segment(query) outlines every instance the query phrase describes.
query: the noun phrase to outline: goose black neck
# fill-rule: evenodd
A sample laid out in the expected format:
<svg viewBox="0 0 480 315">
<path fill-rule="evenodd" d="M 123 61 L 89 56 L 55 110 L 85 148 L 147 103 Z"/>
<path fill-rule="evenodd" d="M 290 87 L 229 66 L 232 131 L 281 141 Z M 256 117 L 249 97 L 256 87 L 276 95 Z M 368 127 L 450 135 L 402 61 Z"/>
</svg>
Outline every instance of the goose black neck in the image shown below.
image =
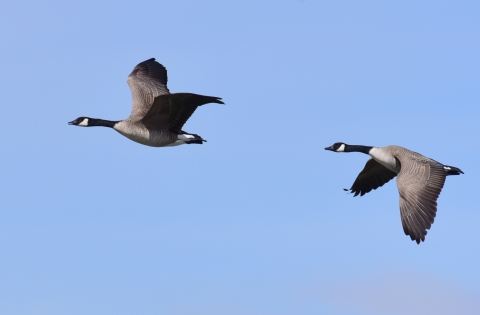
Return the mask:
<svg viewBox="0 0 480 315">
<path fill-rule="evenodd" d="M 113 121 L 98 119 L 93 118 L 89 118 L 88 122 L 88 126 L 100 126 L 113 128 L 115 124 L 119 122 L 120 121 Z"/>
<path fill-rule="evenodd" d="M 370 150 L 374 147 L 370 146 L 356 145 L 345 145 L 344 153 L 345 152 L 360 152 L 365 154 L 369 154 Z"/>
</svg>

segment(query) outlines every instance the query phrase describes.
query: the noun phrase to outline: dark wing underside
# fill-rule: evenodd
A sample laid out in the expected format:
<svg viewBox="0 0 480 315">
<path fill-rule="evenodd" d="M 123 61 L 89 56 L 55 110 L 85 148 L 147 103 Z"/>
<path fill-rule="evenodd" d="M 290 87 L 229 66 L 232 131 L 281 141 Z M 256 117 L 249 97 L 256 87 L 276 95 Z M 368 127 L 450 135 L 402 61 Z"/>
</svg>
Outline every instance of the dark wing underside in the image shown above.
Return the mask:
<svg viewBox="0 0 480 315">
<path fill-rule="evenodd" d="M 402 224 L 405 234 L 418 243 L 425 240 L 425 236 L 433 223 L 436 215 L 437 207 L 437 200 L 442 189 L 446 178 L 446 173 L 442 165 L 434 161 L 416 161 L 410 164 L 407 160 L 406 163 L 402 163 L 402 167 L 397 179 L 397 184 L 400 196 L 400 209 Z"/>
<path fill-rule="evenodd" d="M 209 103 L 216 103 L 223 104 L 220 98 L 200 95 L 191 93 L 173 93 L 175 94 L 162 95 L 155 98 L 154 103 L 146 115 L 141 121 L 148 129 L 169 130 L 178 134 L 182 133 L 182 127 L 194 112 L 197 107 Z"/>
<path fill-rule="evenodd" d="M 356 196 L 360 194 L 360 197 L 367 193 L 380 187 L 394 178 L 397 174 L 391 171 L 384 166 L 377 162 L 373 159 L 369 159 L 364 168 L 357 177 L 351 188 L 349 190 Z"/>
</svg>

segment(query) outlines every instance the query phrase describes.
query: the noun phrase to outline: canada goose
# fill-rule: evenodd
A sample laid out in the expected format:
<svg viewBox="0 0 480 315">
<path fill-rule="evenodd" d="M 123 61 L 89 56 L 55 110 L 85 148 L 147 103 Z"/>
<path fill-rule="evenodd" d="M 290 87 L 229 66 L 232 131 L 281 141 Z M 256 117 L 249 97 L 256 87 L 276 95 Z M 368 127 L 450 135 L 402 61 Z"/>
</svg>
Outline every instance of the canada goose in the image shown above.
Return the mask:
<svg viewBox="0 0 480 315">
<path fill-rule="evenodd" d="M 376 147 L 359 145 L 349 145 L 339 142 L 324 149 L 336 152 L 361 152 L 371 156 L 350 189 L 344 189 L 350 192 L 361 196 L 382 186 L 398 175 L 397 180 L 397 185 L 400 196 L 400 211 L 404 232 L 418 243 L 425 240 L 425 236 L 433 223 L 437 208 L 437 200 L 445 182 L 446 176 L 464 174 L 459 168 L 445 165 L 422 155 L 399 146 Z"/>
<path fill-rule="evenodd" d="M 194 112 L 198 106 L 210 103 L 224 104 L 220 98 L 189 93 L 170 93 L 167 87 L 167 69 L 152 58 L 137 65 L 126 79 L 132 93 L 132 113 L 126 120 L 112 121 L 86 117 L 79 117 L 68 124 L 85 127 L 98 126 L 110 127 L 126 137 L 136 142 L 153 147 L 174 146 L 184 144 L 201 144 L 205 141 L 200 136 L 183 131 L 182 127 Z"/>
</svg>

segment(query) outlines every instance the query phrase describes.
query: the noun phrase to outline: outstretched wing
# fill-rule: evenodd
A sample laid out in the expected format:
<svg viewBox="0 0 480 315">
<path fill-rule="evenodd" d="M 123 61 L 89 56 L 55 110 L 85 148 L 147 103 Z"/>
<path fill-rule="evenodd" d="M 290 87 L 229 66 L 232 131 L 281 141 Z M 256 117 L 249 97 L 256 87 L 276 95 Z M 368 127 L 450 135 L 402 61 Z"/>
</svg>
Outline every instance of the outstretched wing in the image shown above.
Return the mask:
<svg viewBox="0 0 480 315">
<path fill-rule="evenodd" d="M 194 112 L 197 107 L 209 103 L 216 103 L 223 104 L 220 98 L 200 95 L 191 93 L 175 93 L 173 94 L 161 95 L 155 98 L 154 103 L 141 122 L 148 128 L 160 130 L 169 130 L 178 134 L 182 133 L 181 129 L 186 122 Z"/>
<path fill-rule="evenodd" d="M 127 82 L 130 87 L 132 95 L 132 111 L 130 119 L 139 120 L 149 111 L 156 97 L 160 95 L 169 94 L 169 91 L 167 87 L 167 71 L 165 67 L 152 58 L 140 63 L 136 66 L 128 77 Z"/>
<path fill-rule="evenodd" d="M 367 193 L 380 187 L 391 180 L 397 175 L 395 172 L 391 171 L 373 159 L 371 157 L 367 162 L 364 168 L 357 177 L 351 188 L 349 190 L 356 196 L 360 194 L 360 197 Z"/>
<path fill-rule="evenodd" d="M 409 236 L 418 243 L 425 240 L 425 235 L 433 223 L 436 215 L 437 205 L 437 200 L 442 189 L 447 175 L 442 165 L 435 161 L 423 160 L 413 160 L 399 156 L 399 159 L 402 166 L 397 178 L 397 184 L 400 196 L 400 209 L 402 224 L 405 234 Z"/>
</svg>

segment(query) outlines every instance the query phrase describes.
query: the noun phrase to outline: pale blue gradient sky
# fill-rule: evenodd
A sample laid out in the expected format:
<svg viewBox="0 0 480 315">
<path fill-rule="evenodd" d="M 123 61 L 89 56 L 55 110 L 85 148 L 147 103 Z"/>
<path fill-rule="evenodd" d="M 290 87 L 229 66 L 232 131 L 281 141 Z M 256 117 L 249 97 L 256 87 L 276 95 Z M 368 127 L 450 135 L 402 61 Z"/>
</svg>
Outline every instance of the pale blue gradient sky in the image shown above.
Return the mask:
<svg viewBox="0 0 480 315">
<path fill-rule="evenodd" d="M 480 2 L 472 1 L 302 1 L 86 1 L 73 3 L 62 1 L 11 1 L 0 5 L 1 162 L 0 201 L 0 304 L 5 315 L 62 314 L 209 314 L 304 314 L 359 315 L 439 313 L 461 303 L 463 314 L 479 314 L 480 305 L 472 298 L 480 295 L 479 253 L 480 243 L 478 185 L 480 176 L 479 157 Z M 335 154 L 322 149 L 338 141 L 379 146 L 398 144 L 463 170 L 465 175 L 448 178 L 438 202 L 437 218 L 424 243 L 418 245 L 405 236 L 401 226 L 395 181 L 359 199 L 345 193 L 368 159 L 362 154 Z M 153 56 L 168 69 L 170 91 L 222 96 L 227 105 L 210 104 L 199 108 L 183 128 L 208 140 L 207 144 L 153 149 L 133 142 L 106 128 L 75 128 L 66 122 L 84 116 L 116 120 L 129 116 L 131 95 L 125 79 L 136 64 Z"/>
</svg>

